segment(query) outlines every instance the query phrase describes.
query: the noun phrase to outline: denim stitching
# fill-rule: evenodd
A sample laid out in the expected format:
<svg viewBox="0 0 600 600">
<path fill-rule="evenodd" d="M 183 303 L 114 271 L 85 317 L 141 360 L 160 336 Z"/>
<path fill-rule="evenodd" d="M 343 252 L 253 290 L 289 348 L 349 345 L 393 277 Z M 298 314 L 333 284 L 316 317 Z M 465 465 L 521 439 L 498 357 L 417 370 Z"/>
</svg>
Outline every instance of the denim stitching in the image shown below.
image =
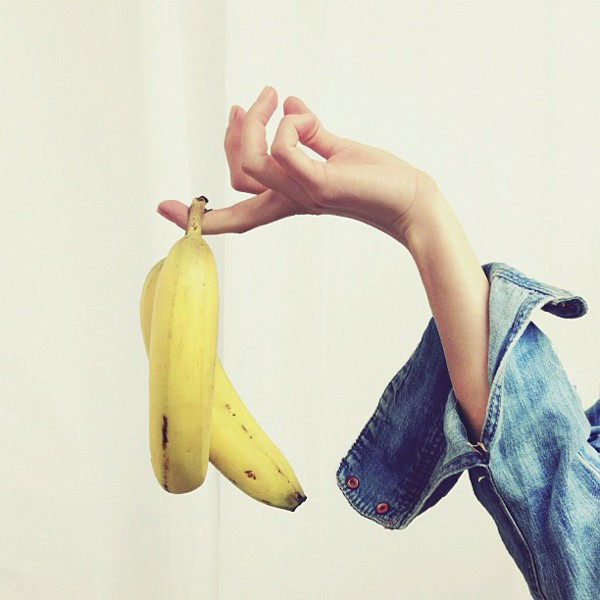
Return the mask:
<svg viewBox="0 0 600 600">
<path fill-rule="evenodd" d="M 495 494 L 500 501 L 501 506 L 516 531 L 526 550 L 528 555 L 527 565 L 529 570 L 529 574 L 535 585 L 535 592 L 539 593 L 542 600 L 546 599 L 545 594 L 541 587 L 541 580 L 537 568 L 535 558 L 533 552 L 518 523 L 502 496 L 499 492 L 494 480 L 493 474 L 491 469 L 489 469 L 488 474 Z"/>
</svg>

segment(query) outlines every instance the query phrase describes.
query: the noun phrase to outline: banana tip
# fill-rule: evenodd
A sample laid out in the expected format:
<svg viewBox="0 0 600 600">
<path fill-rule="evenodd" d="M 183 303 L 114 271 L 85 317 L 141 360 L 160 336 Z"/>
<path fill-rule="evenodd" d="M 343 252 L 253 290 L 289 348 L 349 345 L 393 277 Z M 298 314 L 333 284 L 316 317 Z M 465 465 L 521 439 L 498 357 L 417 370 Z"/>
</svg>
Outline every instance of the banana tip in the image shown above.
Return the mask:
<svg viewBox="0 0 600 600">
<path fill-rule="evenodd" d="M 304 495 L 298 492 L 294 493 L 295 499 L 295 503 L 293 507 L 291 508 L 291 512 L 293 512 L 303 503 L 307 500 L 307 496 Z"/>
</svg>

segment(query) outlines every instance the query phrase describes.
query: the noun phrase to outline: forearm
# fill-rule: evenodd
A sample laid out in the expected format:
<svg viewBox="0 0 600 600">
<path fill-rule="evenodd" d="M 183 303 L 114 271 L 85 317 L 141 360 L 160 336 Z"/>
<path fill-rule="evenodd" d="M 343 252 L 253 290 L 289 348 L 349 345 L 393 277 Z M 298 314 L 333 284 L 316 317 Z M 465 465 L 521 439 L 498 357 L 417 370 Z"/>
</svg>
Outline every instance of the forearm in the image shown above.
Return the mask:
<svg viewBox="0 0 600 600">
<path fill-rule="evenodd" d="M 452 385 L 467 426 L 470 441 L 475 442 L 480 440 L 486 410 L 489 391 L 487 364 L 489 331 L 488 314 L 489 283 L 454 212 L 444 198 L 439 195 L 427 204 L 406 232 L 406 244 L 418 268 L 441 340 Z"/>
</svg>

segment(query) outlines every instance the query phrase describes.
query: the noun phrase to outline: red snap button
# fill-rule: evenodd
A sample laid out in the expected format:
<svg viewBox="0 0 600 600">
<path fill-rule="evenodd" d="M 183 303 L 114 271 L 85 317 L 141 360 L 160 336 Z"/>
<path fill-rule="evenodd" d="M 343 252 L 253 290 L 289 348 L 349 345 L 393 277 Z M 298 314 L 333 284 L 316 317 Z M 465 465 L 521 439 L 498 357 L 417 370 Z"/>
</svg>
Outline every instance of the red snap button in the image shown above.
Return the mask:
<svg viewBox="0 0 600 600">
<path fill-rule="evenodd" d="M 382 502 L 377 505 L 375 509 L 378 514 L 384 514 L 389 510 L 389 506 L 386 502 Z"/>
<path fill-rule="evenodd" d="M 359 484 L 359 483 L 358 479 L 354 476 L 349 476 L 346 480 L 346 484 L 350 489 L 354 489 L 358 488 Z"/>
</svg>

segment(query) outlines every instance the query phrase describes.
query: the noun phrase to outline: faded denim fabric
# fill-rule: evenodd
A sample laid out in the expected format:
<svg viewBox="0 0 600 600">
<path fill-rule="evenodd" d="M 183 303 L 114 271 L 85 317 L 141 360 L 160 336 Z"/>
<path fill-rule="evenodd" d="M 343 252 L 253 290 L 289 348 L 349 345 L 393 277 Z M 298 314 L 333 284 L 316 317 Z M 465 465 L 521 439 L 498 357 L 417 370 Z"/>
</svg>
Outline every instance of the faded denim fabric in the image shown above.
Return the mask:
<svg viewBox="0 0 600 600">
<path fill-rule="evenodd" d="M 533 598 L 548 600 L 597 600 L 600 596 L 600 400 L 584 412 L 580 398 L 571 384 L 549 340 L 530 319 L 537 308 L 563 318 L 582 317 L 588 309 L 583 299 L 564 290 L 533 280 L 504 263 L 490 263 L 482 267 L 490 283 L 489 313 L 490 329 L 488 368 L 490 391 L 482 439 L 476 445 L 469 442 L 448 374 L 440 339 L 433 318 L 429 323 L 415 352 L 387 386 L 375 411 L 339 467 L 336 481 L 349 502 L 360 514 L 390 529 L 402 529 L 449 493 L 464 470 L 468 470 L 475 495 L 495 521 L 504 544 L 525 577 Z"/>
</svg>

